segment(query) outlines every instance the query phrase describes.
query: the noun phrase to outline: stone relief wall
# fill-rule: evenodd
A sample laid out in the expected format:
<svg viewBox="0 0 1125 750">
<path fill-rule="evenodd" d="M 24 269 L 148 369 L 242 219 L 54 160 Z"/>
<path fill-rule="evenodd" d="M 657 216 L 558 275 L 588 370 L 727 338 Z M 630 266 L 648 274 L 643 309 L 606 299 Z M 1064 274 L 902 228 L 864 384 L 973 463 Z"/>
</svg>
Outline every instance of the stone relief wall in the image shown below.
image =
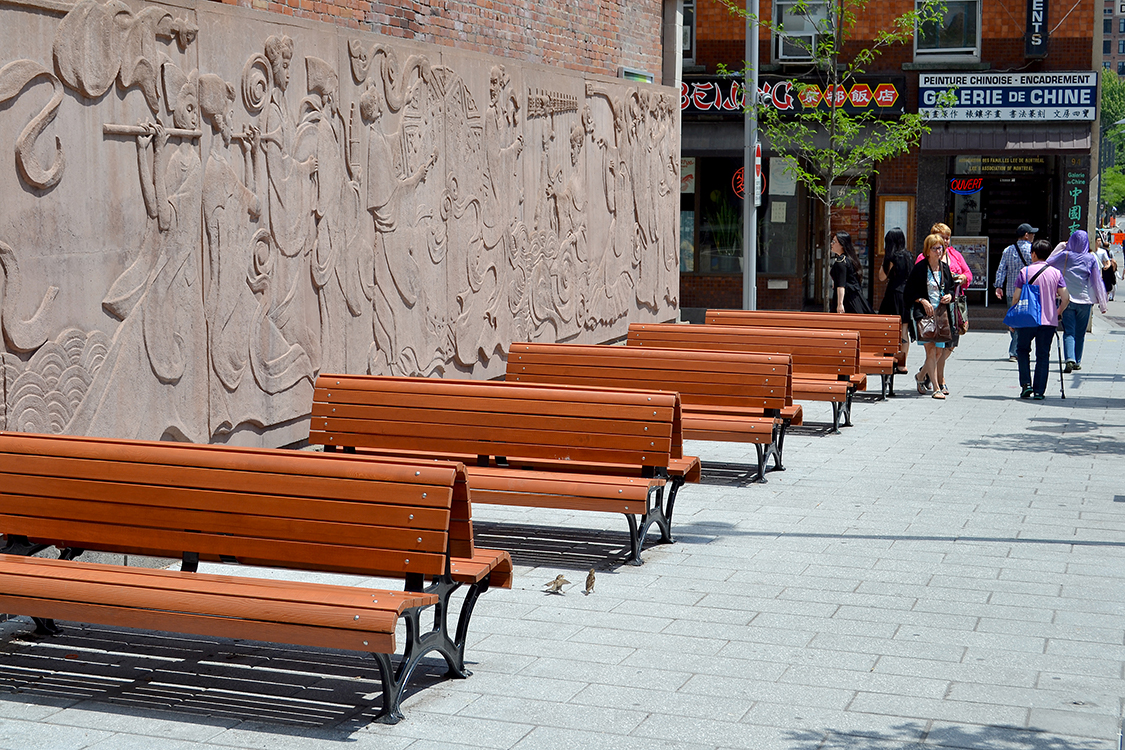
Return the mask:
<svg viewBox="0 0 1125 750">
<path fill-rule="evenodd" d="M 673 320 L 678 304 L 679 113 L 676 100 L 663 88 L 500 60 L 214 4 L 128 5 L 120 0 L 0 0 L 0 136 L 14 152 L 14 162 L 0 168 L 0 430 L 280 445 L 305 437 L 314 378 L 336 372 L 485 378 L 500 374 L 511 341 L 603 342 L 623 335 L 629 322 Z"/>
</svg>

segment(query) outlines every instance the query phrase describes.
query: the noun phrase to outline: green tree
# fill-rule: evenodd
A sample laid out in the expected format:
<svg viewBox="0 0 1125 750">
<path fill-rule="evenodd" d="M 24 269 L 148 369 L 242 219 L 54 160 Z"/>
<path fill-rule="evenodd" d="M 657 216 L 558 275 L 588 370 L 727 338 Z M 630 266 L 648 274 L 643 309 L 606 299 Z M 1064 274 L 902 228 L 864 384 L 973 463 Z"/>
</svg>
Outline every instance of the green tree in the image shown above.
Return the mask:
<svg viewBox="0 0 1125 750">
<path fill-rule="evenodd" d="M 1106 138 L 1112 141 L 1119 150 L 1125 143 L 1125 128 L 1115 124 L 1125 118 L 1125 81 L 1109 71 L 1104 71 L 1101 77 L 1101 95 L 1100 99 L 1101 109 L 1100 119 L 1102 131 Z"/>
<path fill-rule="evenodd" d="M 1104 170 L 1101 175 L 1101 199 L 1107 207 L 1116 207 L 1120 209 L 1125 209 L 1125 174 L 1121 167 L 1113 167 Z"/>
<path fill-rule="evenodd" d="M 883 116 L 872 107 L 850 114 L 841 106 L 799 107 L 799 111 L 785 113 L 747 97 L 746 106 L 755 106 L 758 123 L 774 151 L 781 153 L 788 173 L 806 187 L 807 193 L 823 205 L 826 213 L 824 251 L 827 255 L 832 230 L 830 218 L 836 206 L 852 204 L 866 195 L 879 163 L 912 150 L 929 129 L 925 115 L 905 113 L 896 117 Z M 870 0 L 802 0 L 788 7 L 787 20 L 754 18 L 735 0 L 719 0 L 733 13 L 758 25 L 809 60 L 809 75 L 795 87 L 799 95 L 850 90 L 853 84 L 888 48 L 911 42 L 917 28 L 920 38 L 936 35 L 944 28 L 945 5 L 938 0 L 917 3 L 915 9 L 895 18 L 888 28 L 877 30 L 870 39 L 856 39 L 857 24 Z M 830 294 L 827 256 L 821 273 L 824 310 L 828 309 Z M 787 32 L 786 25 L 800 28 L 801 34 Z"/>
</svg>

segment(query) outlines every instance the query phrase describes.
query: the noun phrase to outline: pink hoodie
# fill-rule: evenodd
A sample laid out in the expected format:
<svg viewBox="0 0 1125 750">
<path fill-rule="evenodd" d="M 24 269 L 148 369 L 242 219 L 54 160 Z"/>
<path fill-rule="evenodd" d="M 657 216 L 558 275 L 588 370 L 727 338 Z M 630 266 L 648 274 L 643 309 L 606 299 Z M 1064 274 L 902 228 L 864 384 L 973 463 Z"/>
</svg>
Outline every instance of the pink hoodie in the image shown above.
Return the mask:
<svg viewBox="0 0 1125 750">
<path fill-rule="evenodd" d="M 973 276 L 972 271 L 964 259 L 961 253 L 952 247 L 947 247 L 946 252 L 951 270 L 954 275 L 963 275 L 967 277 L 962 289 L 966 289 L 971 285 Z M 916 259 L 916 263 L 921 262 L 924 258 L 923 254 L 919 254 Z"/>
</svg>

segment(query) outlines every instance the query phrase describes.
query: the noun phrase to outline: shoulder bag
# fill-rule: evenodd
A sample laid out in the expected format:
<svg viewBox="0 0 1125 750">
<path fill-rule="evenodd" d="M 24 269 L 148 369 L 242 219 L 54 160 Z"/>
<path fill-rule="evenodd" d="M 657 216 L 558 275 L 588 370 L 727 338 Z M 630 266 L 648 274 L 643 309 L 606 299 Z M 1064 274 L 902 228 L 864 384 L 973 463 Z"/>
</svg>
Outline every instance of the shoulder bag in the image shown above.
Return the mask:
<svg viewBox="0 0 1125 750">
<path fill-rule="evenodd" d="M 919 341 L 926 343 L 944 343 L 952 341 L 952 331 L 950 325 L 949 306 L 943 303 L 934 307 L 931 315 L 921 317 L 917 322 L 917 337 Z M 942 283 L 939 298 L 945 294 L 944 283 Z M 927 273 L 932 273 L 931 269 L 927 269 Z"/>
<path fill-rule="evenodd" d="M 1049 267 L 1045 264 L 1032 278 L 1023 285 L 1019 300 L 1010 307 L 1003 320 L 1004 324 L 1011 328 L 1023 328 L 1038 327 L 1041 323 L 1042 306 L 1040 290 L 1034 281 Z"/>
</svg>

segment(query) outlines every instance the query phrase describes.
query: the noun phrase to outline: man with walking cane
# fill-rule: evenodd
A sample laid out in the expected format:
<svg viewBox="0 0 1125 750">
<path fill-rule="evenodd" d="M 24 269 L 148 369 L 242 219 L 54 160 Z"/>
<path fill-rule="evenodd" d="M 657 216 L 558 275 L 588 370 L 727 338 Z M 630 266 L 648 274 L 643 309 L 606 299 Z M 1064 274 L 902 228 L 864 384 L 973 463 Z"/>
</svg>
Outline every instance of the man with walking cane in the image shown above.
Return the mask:
<svg viewBox="0 0 1125 750">
<path fill-rule="evenodd" d="M 1060 271 L 1044 263 L 1051 253 L 1051 244 L 1043 239 L 1031 245 L 1031 264 L 1018 272 L 1014 283 L 1013 304 L 1004 321 L 1018 333 L 1016 353 L 1021 389 L 1020 397 L 1043 401 L 1049 376 L 1051 342 L 1055 337 L 1060 314 L 1071 301 Z M 1035 341 L 1036 355 L 1034 379 L 1030 367 L 1031 341 Z"/>
</svg>

